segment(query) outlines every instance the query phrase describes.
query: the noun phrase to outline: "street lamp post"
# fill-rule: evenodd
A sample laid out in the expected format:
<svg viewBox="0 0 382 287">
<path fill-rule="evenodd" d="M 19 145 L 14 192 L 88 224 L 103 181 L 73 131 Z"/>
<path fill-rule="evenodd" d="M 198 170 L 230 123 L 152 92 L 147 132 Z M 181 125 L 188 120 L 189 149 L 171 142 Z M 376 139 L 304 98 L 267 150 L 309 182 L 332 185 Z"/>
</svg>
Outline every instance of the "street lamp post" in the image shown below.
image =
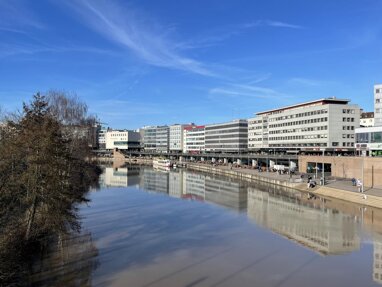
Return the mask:
<svg viewBox="0 0 382 287">
<path fill-rule="evenodd" d="M 325 149 L 322 149 L 322 157 L 323 155 L 322 162 L 322 185 L 325 185 L 325 172 L 324 163 Z"/>
</svg>

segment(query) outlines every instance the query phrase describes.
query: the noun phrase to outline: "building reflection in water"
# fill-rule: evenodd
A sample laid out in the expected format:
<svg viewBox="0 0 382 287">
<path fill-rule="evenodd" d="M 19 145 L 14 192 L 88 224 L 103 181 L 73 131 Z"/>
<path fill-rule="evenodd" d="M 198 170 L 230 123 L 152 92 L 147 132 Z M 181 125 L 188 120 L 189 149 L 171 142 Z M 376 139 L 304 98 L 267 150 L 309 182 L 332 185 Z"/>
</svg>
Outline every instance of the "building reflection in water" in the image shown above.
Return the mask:
<svg viewBox="0 0 382 287">
<path fill-rule="evenodd" d="M 357 232 L 357 221 L 355 216 L 345 214 L 336 210 L 330 209 L 310 203 L 308 199 L 291 194 L 288 196 L 281 196 L 270 191 L 265 192 L 255 188 L 248 188 L 248 217 L 254 220 L 258 224 L 267 228 L 285 237 L 324 255 L 335 254 L 341 254 L 351 252 L 360 248 L 360 239 Z"/>
<path fill-rule="evenodd" d="M 156 170 L 147 168 L 143 168 L 141 172 L 141 177 L 139 186 L 143 189 L 148 191 L 164 193 L 168 194 L 169 192 L 169 171 L 161 170 Z"/>
<path fill-rule="evenodd" d="M 182 169 L 166 171 L 136 166 L 126 166 L 121 168 L 115 168 L 107 167 L 100 181 L 104 187 L 124 187 L 135 186 L 147 191 L 165 193 L 172 197 L 193 200 L 211 202 L 238 211 L 247 210 L 248 217 L 260 225 L 286 238 L 323 255 L 346 254 L 360 249 L 361 241 L 358 228 L 360 223 L 373 234 L 373 266 L 372 275 L 374 282 L 382 284 L 382 212 L 378 210 L 361 208 L 353 204 L 334 201 L 328 201 L 298 192 L 294 192 L 287 188 L 263 185 L 257 185 L 257 188 L 249 187 L 247 182 L 224 177 L 191 172 Z"/>
<path fill-rule="evenodd" d="M 382 285 L 382 234 L 374 234 L 373 239 L 374 240 L 373 245 L 373 280 L 378 283 Z"/>
<path fill-rule="evenodd" d="M 140 176 L 141 168 L 138 166 L 128 166 L 124 167 L 116 168 L 110 167 L 106 167 L 102 176 L 100 179 L 100 183 L 101 187 L 119 187 L 138 186 L 140 182 Z"/>
</svg>

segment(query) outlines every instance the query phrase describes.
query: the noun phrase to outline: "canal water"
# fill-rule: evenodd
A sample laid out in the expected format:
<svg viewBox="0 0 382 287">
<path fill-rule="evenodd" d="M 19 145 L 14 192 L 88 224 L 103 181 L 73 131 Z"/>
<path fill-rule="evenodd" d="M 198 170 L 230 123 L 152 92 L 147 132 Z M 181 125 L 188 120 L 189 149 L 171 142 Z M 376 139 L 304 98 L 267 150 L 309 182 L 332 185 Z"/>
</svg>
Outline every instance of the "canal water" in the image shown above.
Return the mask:
<svg viewBox="0 0 382 287">
<path fill-rule="evenodd" d="M 82 233 L 66 238 L 60 249 L 50 252 L 31 277 L 34 286 L 127 286 L 136 287 L 161 286 L 165 287 L 220 286 L 286 286 L 294 287 L 301 286 L 382 286 L 382 211 L 339 201 L 313 197 L 306 194 L 278 187 L 249 183 L 233 179 L 183 170 L 161 171 L 134 166 L 119 168 L 106 167 L 100 179 L 100 189 L 89 191 L 90 204 L 79 206 L 82 219 Z"/>
</svg>

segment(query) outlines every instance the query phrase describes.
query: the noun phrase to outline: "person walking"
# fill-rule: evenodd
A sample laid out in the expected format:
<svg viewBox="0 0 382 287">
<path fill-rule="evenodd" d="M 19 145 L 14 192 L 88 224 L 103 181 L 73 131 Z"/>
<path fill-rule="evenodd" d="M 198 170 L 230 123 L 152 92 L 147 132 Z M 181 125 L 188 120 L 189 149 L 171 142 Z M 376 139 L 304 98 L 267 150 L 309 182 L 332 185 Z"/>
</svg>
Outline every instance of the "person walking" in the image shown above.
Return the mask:
<svg viewBox="0 0 382 287">
<path fill-rule="evenodd" d="M 356 183 L 357 185 L 358 190 L 360 193 L 363 192 L 363 188 L 362 190 L 363 184 L 362 182 L 359 178 Z"/>
</svg>

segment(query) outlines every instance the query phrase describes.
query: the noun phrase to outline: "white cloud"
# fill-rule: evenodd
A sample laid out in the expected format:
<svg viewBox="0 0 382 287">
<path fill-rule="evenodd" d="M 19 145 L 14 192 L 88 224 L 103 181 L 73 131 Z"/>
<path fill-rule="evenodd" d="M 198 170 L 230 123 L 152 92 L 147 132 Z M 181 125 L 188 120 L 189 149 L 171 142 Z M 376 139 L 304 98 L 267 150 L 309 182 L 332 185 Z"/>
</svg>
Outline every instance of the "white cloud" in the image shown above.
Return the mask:
<svg viewBox="0 0 382 287">
<path fill-rule="evenodd" d="M 245 97 L 258 98 L 273 99 L 288 98 L 288 96 L 273 89 L 256 86 L 251 85 L 239 84 L 234 84 L 224 87 L 219 87 L 208 90 L 210 95 L 217 95 L 236 98 L 237 97 Z"/>
<path fill-rule="evenodd" d="M 70 7 L 78 12 L 89 26 L 108 39 L 131 51 L 142 60 L 151 65 L 186 71 L 207 76 L 213 76 L 214 73 L 207 69 L 203 63 L 181 55 L 176 50 L 176 43 L 165 36 L 166 31 L 160 31 L 155 23 L 148 22 L 146 16 L 134 9 L 123 9 L 123 7 L 113 4 L 108 1 L 94 1 L 82 0 L 79 2 L 70 2 Z"/>
</svg>

